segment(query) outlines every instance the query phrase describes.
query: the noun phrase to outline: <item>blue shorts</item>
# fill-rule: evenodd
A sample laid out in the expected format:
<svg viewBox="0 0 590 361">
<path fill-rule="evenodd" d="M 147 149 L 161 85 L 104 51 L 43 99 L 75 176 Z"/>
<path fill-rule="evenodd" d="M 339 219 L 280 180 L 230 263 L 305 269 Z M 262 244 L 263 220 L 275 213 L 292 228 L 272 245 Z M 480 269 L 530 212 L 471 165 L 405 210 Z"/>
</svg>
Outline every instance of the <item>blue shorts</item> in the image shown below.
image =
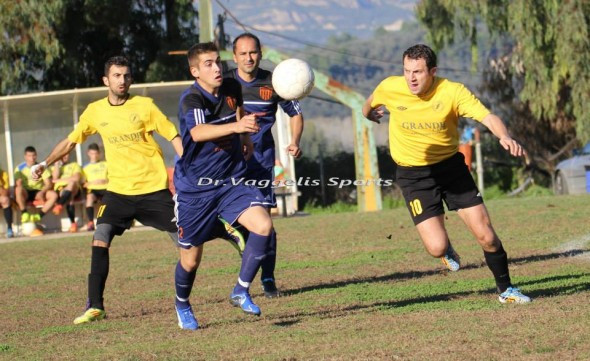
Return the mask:
<svg viewBox="0 0 590 361">
<path fill-rule="evenodd" d="M 264 198 L 263 202 L 263 206 L 270 208 L 276 207 L 276 198 L 273 185 L 274 177 L 274 167 L 266 169 L 259 169 L 252 172 L 248 171 L 245 176 L 245 179 L 250 181 L 254 180 L 260 192 Z M 269 186 L 263 186 L 267 184 Z"/>
<path fill-rule="evenodd" d="M 254 187 L 247 186 L 243 184 L 233 185 L 228 184 L 220 188 L 214 195 L 205 197 L 192 197 L 180 194 L 175 195 L 175 211 L 177 219 L 178 231 L 179 238 L 178 242 L 180 247 L 187 249 L 199 246 L 205 242 L 215 238 L 214 234 L 214 227 L 220 216 L 232 224 L 237 220 L 244 211 L 253 206 L 262 206 L 263 198 L 258 189 Z"/>
</svg>

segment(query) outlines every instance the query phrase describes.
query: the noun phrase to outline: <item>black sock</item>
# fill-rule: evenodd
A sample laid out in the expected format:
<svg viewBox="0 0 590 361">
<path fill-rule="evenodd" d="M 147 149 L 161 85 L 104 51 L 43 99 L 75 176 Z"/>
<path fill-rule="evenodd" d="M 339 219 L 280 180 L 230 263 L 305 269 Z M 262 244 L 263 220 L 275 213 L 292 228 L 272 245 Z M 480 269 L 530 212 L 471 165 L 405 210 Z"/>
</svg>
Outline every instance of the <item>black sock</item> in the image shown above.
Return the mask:
<svg viewBox="0 0 590 361">
<path fill-rule="evenodd" d="M 69 201 L 72 194 L 71 191 L 67 190 L 63 190 L 61 194 L 59 199 L 58 199 L 57 203 L 63 205 L 67 203 Z"/>
<path fill-rule="evenodd" d="M 93 221 L 94 219 L 94 207 L 92 206 L 90 207 L 86 207 L 86 212 L 88 220 L 89 221 Z"/>
<path fill-rule="evenodd" d="M 103 297 L 107 276 L 108 278 L 109 266 L 109 249 L 104 247 L 92 246 L 91 271 L 88 277 L 88 296 L 90 303 L 90 307 L 104 310 Z"/>
<path fill-rule="evenodd" d="M 487 265 L 493 274 L 499 291 L 504 292 L 511 284 L 508 267 L 507 255 L 501 244 L 500 247 L 496 252 L 488 252 L 484 251 L 484 255 L 486 260 Z"/>
<path fill-rule="evenodd" d="M 66 206 L 66 210 L 69 218 L 71 222 L 71 223 L 75 223 L 75 209 L 74 205 L 69 204 Z"/>
<path fill-rule="evenodd" d="M 12 228 L 13 219 L 12 208 L 10 207 L 8 207 L 3 209 L 4 213 L 4 217 L 7 224 L 7 228 L 10 229 Z"/>
</svg>

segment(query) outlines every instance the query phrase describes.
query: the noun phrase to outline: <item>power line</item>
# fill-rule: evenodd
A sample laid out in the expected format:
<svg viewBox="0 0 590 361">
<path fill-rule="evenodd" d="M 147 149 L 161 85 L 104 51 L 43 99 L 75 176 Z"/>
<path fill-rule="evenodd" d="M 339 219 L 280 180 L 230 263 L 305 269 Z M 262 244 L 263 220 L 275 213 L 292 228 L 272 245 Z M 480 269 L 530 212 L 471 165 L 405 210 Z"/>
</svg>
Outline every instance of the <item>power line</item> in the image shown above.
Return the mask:
<svg viewBox="0 0 590 361">
<path fill-rule="evenodd" d="M 239 21 L 228 8 L 223 5 L 220 0 L 215 0 L 231 18 L 227 20 L 239 25 L 246 33 L 250 29 L 260 33 L 271 35 L 277 37 L 310 47 L 350 57 L 362 59 L 362 60 L 376 62 L 389 65 L 396 67 L 400 65 L 396 62 L 375 58 L 368 57 L 356 54 L 327 47 L 314 43 L 278 33 L 260 29 L 250 25 L 245 24 Z M 466 73 L 472 73 L 472 71 L 468 69 L 461 69 L 442 67 L 438 67 L 439 70 Z M 481 73 L 481 71 L 476 71 L 476 73 Z M 361 64 L 355 63 L 359 65 Z"/>
</svg>

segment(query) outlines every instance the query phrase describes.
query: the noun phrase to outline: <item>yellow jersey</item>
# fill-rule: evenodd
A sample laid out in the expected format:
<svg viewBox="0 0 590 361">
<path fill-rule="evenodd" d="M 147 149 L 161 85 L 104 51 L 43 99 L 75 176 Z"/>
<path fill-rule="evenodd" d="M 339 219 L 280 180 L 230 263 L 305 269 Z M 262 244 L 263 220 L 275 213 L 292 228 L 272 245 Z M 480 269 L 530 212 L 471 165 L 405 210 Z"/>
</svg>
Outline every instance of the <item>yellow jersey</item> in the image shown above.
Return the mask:
<svg viewBox="0 0 590 361">
<path fill-rule="evenodd" d="M 0 187 L 4 189 L 9 189 L 9 182 L 8 173 L 5 171 L 1 169 L 0 170 L 0 178 L 1 182 Z"/>
<path fill-rule="evenodd" d="M 14 173 L 15 182 L 21 178 L 23 186 L 27 191 L 40 190 L 44 187 L 44 181 L 51 178 L 51 174 L 49 170 L 45 169 L 40 180 L 35 181 L 32 179 L 30 167 L 27 166 L 26 162 L 23 162 L 16 167 Z"/>
<path fill-rule="evenodd" d="M 459 117 L 468 117 L 480 122 L 491 112 L 461 83 L 452 82 L 444 78 L 435 77 L 432 87 L 426 94 L 418 96 L 411 93 L 403 76 L 392 76 L 382 81 L 374 91 L 371 106 L 384 105 L 390 113 L 389 128 L 389 139 L 391 156 L 396 163 L 402 166 L 421 166 L 434 164 L 449 158 L 457 152 L 459 143 L 458 122 Z"/>
<path fill-rule="evenodd" d="M 85 187 L 89 190 L 105 190 L 107 187 L 107 163 L 104 161 L 98 161 L 100 162 L 90 163 L 86 164 L 83 168 L 83 173 L 85 181 L 89 183 L 95 181 L 103 180 L 106 182 L 102 184 L 89 184 Z"/>
<path fill-rule="evenodd" d="M 176 128 L 153 102 L 152 98 L 130 95 L 124 104 L 115 106 L 110 104 L 106 97 L 88 105 L 75 128 L 68 136 L 69 140 L 78 144 L 84 142 L 87 137 L 98 132 L 103 140 L 106 159 L 108 163 L 108 183 L 107 190 L 124 195 L 137 195 L 150 193 L 168 188 L 168 179 L 162 151 L 152 134 L 156 132 L 170 142 L 178 133 Z"/>
<path fill-rule="evenodd" d="M 58 179 L 62 179 L 71 177 L 77 173 L 82 174 L 82 170 L 80 166 L 77 162 L 69 162 L 71 163 L 63 164 L 59 169 L 60 178 Z M 69 183 L 66 181 L 59 181 L 54 183 L 54 189 L 59 190 L 64 187 Z M 52 166 L 52 171 L 58 166 L 56 165 Z"/>
</svg>

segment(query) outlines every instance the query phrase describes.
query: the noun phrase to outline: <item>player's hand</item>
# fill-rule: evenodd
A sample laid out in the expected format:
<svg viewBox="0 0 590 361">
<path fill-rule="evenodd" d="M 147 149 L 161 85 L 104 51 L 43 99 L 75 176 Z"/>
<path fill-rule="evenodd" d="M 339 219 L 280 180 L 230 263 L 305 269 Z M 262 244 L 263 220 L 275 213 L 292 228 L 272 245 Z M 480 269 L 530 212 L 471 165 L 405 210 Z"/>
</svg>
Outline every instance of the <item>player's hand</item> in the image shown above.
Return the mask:
<svg viewBox="0 0 590 361">
<path fill-rule="evenodd" d="M 34 181 L 37 181 L 42 178 L 41 177 L 43 173 L 46 168 L 46 163 L 45 161 L 38 164 L 33 165 L 31 168 L 31 176 Z"/>
<path fill-rule="evenodd" d="M 508 151 L 513 156 L 526 156 L 526 152 L 522 146 L 516 141 L 510 137 L 509 136 L 505 136 L 499 139 L 499 141 L 503 148 Z"/>
<path fill-rule="evenodd" d="M 255 114 L 249 114 L 242 117 L 241 118 L 237 123 L 236 121 L 236 133 L 254 133 L 259 132 L 260 128 L 256 121 L 257 117 Z"/>
<path fill-rule="evenodd" d="M 302 156 L 302 152 L 299 146 L 299 145 L 291 143 L 287 148 L 287 152 L 292 156 L 297 159 L 298 159 Z"/>
<path fill-rule="evenodd" d="M 380 124 L 380 120 L 384 115 L 384 111 L 383 106 L 380 106 L 376 108 L 371 110 L 368 117 L 366 118 L 369 120 L 377 123 Z"/>
</svg>

